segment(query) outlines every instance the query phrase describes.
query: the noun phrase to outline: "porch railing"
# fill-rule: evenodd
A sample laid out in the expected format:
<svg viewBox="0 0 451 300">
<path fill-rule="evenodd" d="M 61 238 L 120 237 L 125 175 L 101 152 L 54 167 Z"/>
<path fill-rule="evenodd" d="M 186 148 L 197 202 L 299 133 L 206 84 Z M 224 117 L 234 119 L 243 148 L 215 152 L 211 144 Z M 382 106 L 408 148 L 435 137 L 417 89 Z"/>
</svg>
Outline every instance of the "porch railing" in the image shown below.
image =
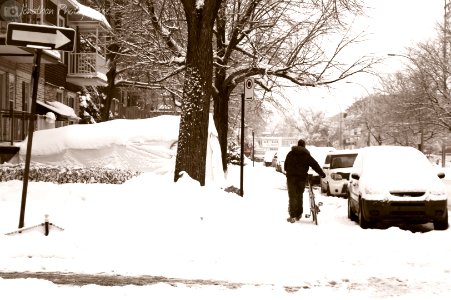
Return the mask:
<svg viewBox="0 0 451 300">
<path fill-rule="evenodd" d="M 95 76 L 99 73 L 106 74 L 107 71 L 105 58 L 97 53 L 69 53 L 68 75 L 75 76 Z"/>
<path fill-rule="evenodd" d="M 28 126 L 31 114 L 28 112 L 13 110 L 0 110 L 0 142 L 3 143 L 7 142 L 12 145 L 15 142 L 23 141 L 25 138 L 28 130 Z"/>
</svg>

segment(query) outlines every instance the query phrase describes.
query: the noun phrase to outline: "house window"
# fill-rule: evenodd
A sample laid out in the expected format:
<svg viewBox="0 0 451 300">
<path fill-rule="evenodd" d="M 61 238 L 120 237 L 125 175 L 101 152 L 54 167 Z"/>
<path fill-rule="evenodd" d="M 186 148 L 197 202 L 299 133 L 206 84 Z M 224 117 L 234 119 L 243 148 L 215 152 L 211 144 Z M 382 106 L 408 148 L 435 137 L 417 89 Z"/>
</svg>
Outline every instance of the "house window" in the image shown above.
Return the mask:
<svg viewBox="0 0 451 300">
<path fill-rule="evenodd" d="M 0 109 L 7 109 L 8 107 L 7 102 L 7 92 L 6 94 L 7 89 L 6 80 L 6 73 L 1 71 L 0 72 Z"/>
<path fill-rule="evenodd" d="M 5 21 L 0 20 L 0 36 L 2 35 L 6 35 L 7 29 L 7 22 Z"/>
<path fill-rule="evenodd" d="M 41 24 L 41 12 L 39 11 L 42 11 L 41 1 L 38 1 L 30 0 L 28 1 L 24 1 L 24 6 L 23 8 L 26 13 L 22 15 L 22 22 L 26 23 L 35 24 Z"/>
<path fill-rule="evenodd" d="M 22 111 L 29 111 L 29 107 L 30 89 L 30 84 L 26 82 L 22 82 Z"/>
<path fill-rule="evenodd" d="M 63 15 L 62 17 L 61 14 L 58 18 L 58 26 L 63 27 L 67 26 L 66 25 L 65 19 Z M 65 51 L 60 51 L 61 62 L 64 64 L 69 60 L 66 58 L 67 54 Z"/>
<path fill-rule="evenodd" d="M 75 96 L 73 95 L 68 95 L 67 100 L 68 98 L 68 102 L 67 105 L 72 108 L 75 109 Z"/>
<path fill-rule="evenodd" d="M 14 103 L 15 105 L 15 75 L 10 73 L 9 72 L 8 81 L 8 100 Z"/>
<path fill-rule="evenodd" d="M 58 12 L 57 5 L 50 0 L 46 0 L 45 3 L 45 9 L 43 12 L 45 21 L 53 25 L 57 25 L 58 23 Z"/>
<path fill-rule="evenodd" d="M 63 93 L 63 91 L 61 90 L 57 90 L 56 97 L 56 101 L 60 102 L 64 104 Z"/>
</svg>

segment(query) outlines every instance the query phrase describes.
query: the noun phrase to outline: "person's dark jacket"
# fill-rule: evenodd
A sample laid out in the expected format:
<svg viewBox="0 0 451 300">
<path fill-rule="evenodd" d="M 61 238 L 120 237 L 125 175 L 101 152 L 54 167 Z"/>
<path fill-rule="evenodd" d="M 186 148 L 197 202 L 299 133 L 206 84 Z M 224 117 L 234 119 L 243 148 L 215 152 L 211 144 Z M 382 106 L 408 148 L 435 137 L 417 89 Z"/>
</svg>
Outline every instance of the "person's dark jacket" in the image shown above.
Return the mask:
<svg viewBox="0 0 451 300">
<path fill-rule="evenodd" d="M 297 177 L 301 180 L 306 180 L 307 178 L 309 167 L 311 167 L 320 176 L 324 178 L 325 174 L 324 172 L 316 160 L 311 156 L 309 151 L 305 147 L 299 146 L 293 146 L 291 150 L 287 155 L 284 163 L 284 167 L 287 177 Z"/>
</svg>

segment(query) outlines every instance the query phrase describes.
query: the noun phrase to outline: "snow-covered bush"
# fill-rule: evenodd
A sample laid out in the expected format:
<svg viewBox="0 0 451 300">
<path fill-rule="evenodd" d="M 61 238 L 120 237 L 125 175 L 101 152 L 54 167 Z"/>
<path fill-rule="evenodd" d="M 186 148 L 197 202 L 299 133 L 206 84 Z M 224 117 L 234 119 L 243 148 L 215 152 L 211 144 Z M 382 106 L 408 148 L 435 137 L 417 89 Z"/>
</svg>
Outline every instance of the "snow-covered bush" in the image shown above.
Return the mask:
<svg viewBox="0 0 451 300">
<path fill-rule="evenodd" d="M 240 165 L 241 159 L 240 147 L 234 142 L 229 140 L 228 146 L 227 157 L 227 163 L 230 164 Z"/>
<path fill-rule="evenodd" d="M 105 97 L 102 93 L 93 93 L 86 90 L 82 96 L 80 96 L 80 111 L 79 116 L 81 119 L 79 123 L 84 124 L 91 124 L 96 123 L 101 121 L 101 115 L 99 106 L 95 103 L 101 103 Z"/>
<path fill-rule="evenodd" d="M 121 184 L 135 176 L 139 175 L 141 173 L 135 171 L 106 168 L 90 168 L 62 167 L 52 166 L 34 163 L 30 165 L 29 177 L 29 181 L 33 181 L 37 182 L 41 181 L 46 182 L 51 182 L 60 184 L 67 183 L 96 183 Z M 24 172 L 24 164 L 4 164 L 0 166 L 0 181 L 23 180 Z"/>
</svg>

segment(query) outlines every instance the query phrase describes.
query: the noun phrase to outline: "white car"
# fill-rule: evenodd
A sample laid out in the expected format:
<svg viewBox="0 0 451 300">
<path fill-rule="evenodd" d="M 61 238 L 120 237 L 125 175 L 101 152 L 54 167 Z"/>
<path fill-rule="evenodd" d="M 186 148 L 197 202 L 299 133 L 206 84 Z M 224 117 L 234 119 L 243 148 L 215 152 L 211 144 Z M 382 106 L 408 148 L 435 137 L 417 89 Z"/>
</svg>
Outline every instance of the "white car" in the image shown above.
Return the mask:
<svg viewBox="0 0 451 300">
<path fill-rule="evenodd" d="M 326 157 L 324 163 L 322 167 L 327 177 L 321 179 L 321 192 L 329 196 L 334 196 L 347 197 L 348 191 L 348 184 L 350 172 L 357 154 L 357 150 L 334 150 L 336 151 L 329 152 Z"/>
<path fill-rule="evenodd" d="M 310 153 L 313 158 L 317 161 L 320 166 L 322 166 L 325 161 L 327 154 L 331 152 L 332 151 L 336 150 L 335 148 L 331 147 L 311 146 L 307 146 L 306 148 Z M 315 185 L 320 185 L 320 176 L 311 168 L 309 168 L 309 172 L 312 176 L 312 184 Z"/>
<path fill-rule="evenodd" d="M 277 152 L 273 150 L 269 150 L 265 152 L 264 157 L 264 165 L 268 167 L 272 166 L 273 161 L 276 153 Z"/>
<path fill-rule="evenodd" d="M 284 165 L 284 164 L 286 157 L 291 150 L 291 146 L 286 146 L 282 147 L 279 147 L 276 154 L 276 171 L 280 172 L 284 174 L 285 174 Z"/>
<path fill-rule="evenodd" d="M 348 202 L 348 216 L 351 220 L 358 221 L 362 228 L 368 228 L 378 223 L 421 224 L 433 222 L 435 230 L 445 230 L 449 227 L 448 220 L 447 195 L 445 186 L 441 179 L 446 175 L 442 172 L 434 168 L 424 154 L 413 147 L 393 146 L 373 146 L 360 149 L 351 171 L 351 176 L 348 187 L 349 191 Z"/>
</svg>

